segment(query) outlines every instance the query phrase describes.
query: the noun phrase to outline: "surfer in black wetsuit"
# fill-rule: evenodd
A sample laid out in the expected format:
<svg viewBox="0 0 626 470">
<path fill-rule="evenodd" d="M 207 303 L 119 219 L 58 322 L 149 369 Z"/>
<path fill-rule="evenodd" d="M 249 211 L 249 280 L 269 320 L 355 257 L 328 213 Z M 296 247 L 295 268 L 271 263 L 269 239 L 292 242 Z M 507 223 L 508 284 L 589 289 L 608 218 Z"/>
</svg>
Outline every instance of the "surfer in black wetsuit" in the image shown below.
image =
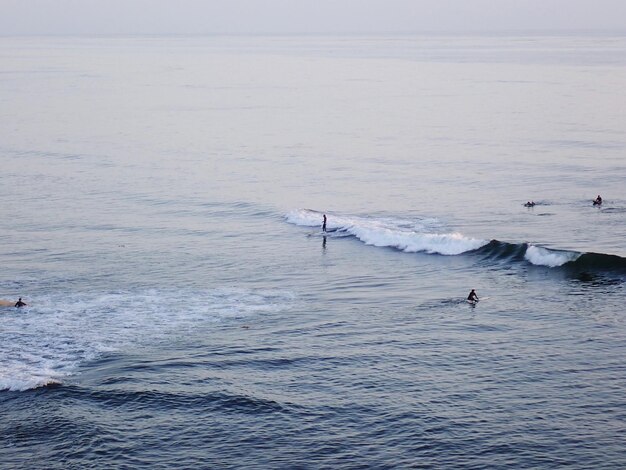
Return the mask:
<svg viewBox="0 0 626 470">
<path fill-rule="evenodd" d="M 24 301 L 23 303 L 21 296 L 15 304 L 15 307 L 19 308 L 27 305 Z"/>
<path fill-rule="evenodd" d="M 471 302 L 478 302 L 479 300 L 476 293 L 474 289 L 472 289 L 468 296 L 467 300 Z"/>
<path fill-rule="evenodd" d="M 322 231 L 325 232 L 326 232 L 327 218 L 326 214 L 324 214 L 323 217 Z"/>
<path fill-rule="evenodd" d="M 593 202 L 594 205 L 601 205 L 602 203 L 602 199 L 600 195 L 598 195 L 596 199 Z"/>
</svg>

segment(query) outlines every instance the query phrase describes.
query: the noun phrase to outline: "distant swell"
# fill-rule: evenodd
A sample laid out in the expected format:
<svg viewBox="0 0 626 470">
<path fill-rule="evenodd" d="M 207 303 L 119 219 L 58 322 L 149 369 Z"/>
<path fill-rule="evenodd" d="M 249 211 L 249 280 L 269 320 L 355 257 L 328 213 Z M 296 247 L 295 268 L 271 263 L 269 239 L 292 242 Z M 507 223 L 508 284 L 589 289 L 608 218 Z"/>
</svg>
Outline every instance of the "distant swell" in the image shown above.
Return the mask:
<svg viewBox="0 0 626 470">
<path fill-rule="evenodd" d="M 199 394 L 186 394 L 179 391 L 174 393 L 152 390 L 112 390 L 103 389 L 89 391 L 88 395 L 90 400 L 104 404 L 109 407 L 122 408 L 133 410 L 143 410 L 156 409 L 173 411 L 178 410 L 200 410 L 204 412 L 210 412 L 217 411 L 255 414 L 288 411 L 297 405 L 278 402 L 270 399 L 252 396 L 246 394 L 224 391 L 209 391 Z M 83 399 L 86 390 L 76 385 L 66 386 L 64 392 L 67 396 L 77 399 Z"/>
<path fill-rule="evenodd" d="M 494 240 L 489 241 L 467 237 L 460 233 L 447 231 L 437 219 L 429 218 L 410 220 L 383 218 L 332 215 L 328 217 L 327 234 L 319 233 L 330 237 L 343 236 L 353 236 L 368 245 L 393 248 L 410 253 L 419 252 L 444 255 L 458 255 L 471 252 L 495 260 L 507 262 L 526 262 L 536 266 L 543 266 L 551 268 L 573 268 L 581 270 L 602 270 L 626 272 L 626 258 L 615 255 L 596 253 L 586 253 L 548 248 L 526 243 L 511 243 Z M 322 212 L 306 209 L 299 209 L 288 213 L 285 217 L 288 222 L 300 226 L 321 227 Z"/>
</svg>

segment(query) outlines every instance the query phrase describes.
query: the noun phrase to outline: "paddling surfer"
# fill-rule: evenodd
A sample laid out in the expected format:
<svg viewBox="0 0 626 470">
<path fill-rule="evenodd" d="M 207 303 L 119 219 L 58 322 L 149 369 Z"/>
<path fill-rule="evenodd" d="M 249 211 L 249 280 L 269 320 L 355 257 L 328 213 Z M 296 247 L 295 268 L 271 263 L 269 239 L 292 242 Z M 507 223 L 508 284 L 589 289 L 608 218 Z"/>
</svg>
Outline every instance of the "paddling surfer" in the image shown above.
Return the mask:
<svg viewBox="0 0 626 470">
<path fill-rule="evenodd" d="M 15 304 L 15 307 L 19 308 L 27 305 L 24 301 L 23 303 L 21 296 Z"/>
</svg>

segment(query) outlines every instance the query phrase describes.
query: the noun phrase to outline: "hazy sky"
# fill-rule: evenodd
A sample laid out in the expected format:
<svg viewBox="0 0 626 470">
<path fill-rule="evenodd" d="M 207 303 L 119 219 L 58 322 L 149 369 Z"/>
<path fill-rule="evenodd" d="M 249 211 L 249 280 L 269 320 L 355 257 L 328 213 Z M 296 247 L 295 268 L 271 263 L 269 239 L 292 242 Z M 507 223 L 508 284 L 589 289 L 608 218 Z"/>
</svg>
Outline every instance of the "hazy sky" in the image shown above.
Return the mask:
<svg viewBox="0 0 626 470">
<path fill-rule="evenodd" d="M 0 35 L 27 34 L 157 34 L 162 33 L 185 34 L 221 33 L 325 33 L 456 31 L 561 30 L 626 30 L 626 0 L 0 0 Z"/>
</svg>

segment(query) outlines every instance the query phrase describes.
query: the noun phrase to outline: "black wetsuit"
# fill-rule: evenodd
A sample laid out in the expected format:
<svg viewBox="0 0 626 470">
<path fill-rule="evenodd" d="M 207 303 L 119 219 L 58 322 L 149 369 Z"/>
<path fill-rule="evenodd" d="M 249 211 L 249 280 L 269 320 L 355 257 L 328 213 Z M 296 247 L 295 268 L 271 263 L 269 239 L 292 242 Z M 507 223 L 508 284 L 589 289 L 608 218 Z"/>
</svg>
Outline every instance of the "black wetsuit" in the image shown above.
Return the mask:
<svg viewBox="0 0 626 470">
<path fill-rule="evenodd" d="M 323 220 L 322 229 L 325 233 L 326 231 L 327 216 L 323 214 Z"/>
<path fill-rule="evenodd" d="M 20 307 L 26 306 L 27 304 L 25 303 L 20 299 L 16 302 L 15 307 L 19 308 Z"/>
<path fill-rule="evenodd" d="M 468 296 L 467 300 L 473 302 L 477 301 L 479 300 L 475 292 L 472 290 Z"/>
</svg>

